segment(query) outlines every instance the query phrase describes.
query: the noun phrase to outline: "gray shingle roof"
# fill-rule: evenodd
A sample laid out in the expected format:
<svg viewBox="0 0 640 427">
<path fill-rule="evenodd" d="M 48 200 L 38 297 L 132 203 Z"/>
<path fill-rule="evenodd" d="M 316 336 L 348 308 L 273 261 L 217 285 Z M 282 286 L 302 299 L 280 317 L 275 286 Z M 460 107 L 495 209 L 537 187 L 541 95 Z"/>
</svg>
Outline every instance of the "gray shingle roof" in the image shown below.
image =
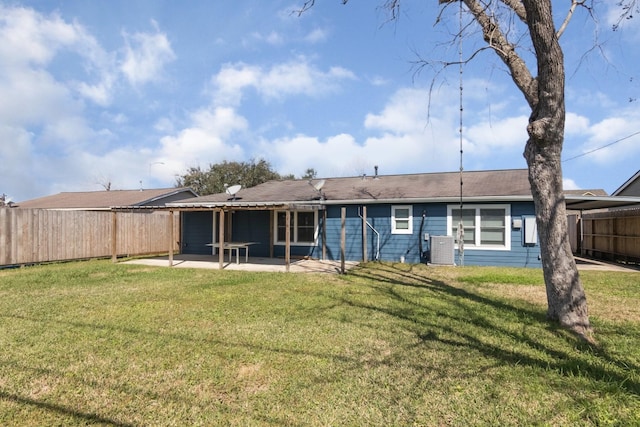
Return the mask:
<svg viewBox="0 0 640 427">
<path fill-rule="evenodd" d="M 564 193 L 565 195 L 588 196 L 608 196 L 607 192 L 603 189 L 580 189 L 576 190 L 565 190 Z"/>
<path fill-rule="evenodd" d="M 422 200 L 460 197 L 460 172 L 446 172 L 434 173 L 356 177 L 327 178 L 321 190 L 327 204 L 343 202 L 368 201 Z M 251 188 L 241 189 L 234 200 L 229 194 L 221 193 L 170 204 L 174 206 L 187 205 L 193 206 L 197 205 L 210 206 L 222 205 L 269 204 L 318 201 L 320 195 L 307 180 L 286 180 L 284 181 L 270 181 Z M 463 172 L 463 195 L 468 198 L 501 197 L 532 197 L 526 169 L 492 171 L 473 171 Z M 313 183 L 321 181 L 317 179 Z"/>
<path fill-rule="evenodd" d="M 22 208 L 53 209 L 107 209 L 113 206 L 141 206 L 150 205 L 163 206 L 167 201 L 171 201 L 196 196 L 190 188 L 165 188 L 163 189 L 129 190 L 96 191 L 82 192 L 65 192 L 17 203 L 17 207 Z"/>
</svg>

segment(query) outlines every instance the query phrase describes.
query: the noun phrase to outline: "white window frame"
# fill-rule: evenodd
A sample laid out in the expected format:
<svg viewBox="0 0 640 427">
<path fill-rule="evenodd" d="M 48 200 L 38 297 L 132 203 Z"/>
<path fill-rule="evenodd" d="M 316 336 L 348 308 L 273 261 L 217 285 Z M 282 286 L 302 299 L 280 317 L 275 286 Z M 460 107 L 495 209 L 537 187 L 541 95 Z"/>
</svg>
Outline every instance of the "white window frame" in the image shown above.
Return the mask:
<svg viewBox="0 0 640 427">
<path fill-rule="evenodd" d="M 298 246 L 317 246 L 319 233 L 318 220 L 319 215 L 317 210 L 299 210 L 295 211 L 290 211 L 291 215 L 290 220 L 293 227 L 293 232 L 290 238 L 290 244 Z M 298 212 L 302 212 L 307 213 L 312 212 L 314 215 L 314 236 L 312 242 L 298 242 Z M 284 245 L 287 243 L 283 240 L 279 242 L 278 238 L 278 214 L 287 212 L 283 210 L 274 211 L 273 222 L 273 239 L 275 245 Z"/>
<path fill-rule="evenodd" d="M 413 234 L 413 205 L 391 205 L 391 234 Z M 408 209 L 408 228 L 406 229 L 400 228 L 399 230 L 397 227 L 396 211 L 401 209 Z M 402 220 L 406 220 L 403 217 Z"/>
<path fill-rule="evenodd" d="M 475 243 L 473 244 L 467 242 L 463 245 L 465 249 L 483 250 L 511 250 L 511 206 L 508 204 L 489 204 L 477 205 L 464 205 L 462 209 L 475 209 Z M 482 209 L 503 209 L 505 213 L 505 241 L 504 245 L 495 245 L 481 244 L 481 220 L 480 213 Z M 452 237 L 452 231 L 454 224 L 457 224 L 458 219 L 452 217 L 452 211 L 461 207 L 458 205 L 447 205 L 447 235 Z M 458 248 L 457 240 L 454 247 Z M 458 238 L 454 234 L 453 238 Z"/>
</svg>

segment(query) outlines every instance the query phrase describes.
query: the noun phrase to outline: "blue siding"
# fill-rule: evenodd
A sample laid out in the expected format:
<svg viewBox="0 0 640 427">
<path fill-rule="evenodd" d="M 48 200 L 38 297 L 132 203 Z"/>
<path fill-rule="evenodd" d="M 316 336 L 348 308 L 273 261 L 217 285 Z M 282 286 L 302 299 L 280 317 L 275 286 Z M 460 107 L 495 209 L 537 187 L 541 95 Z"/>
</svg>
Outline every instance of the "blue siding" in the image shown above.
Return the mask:
<svg viewBox="0 0 640 427">
<path fill-rule="evenodd" d="M 205 245 L 212 242 L 213 222 L 213 212 L 209 211 L 198 211 L 194 212 L 182 212 L 182 225 L 181 252 L 185 254 L 212 254 L 212 248 Z"/>
<path fill-rule="evenodd" d="M 367 206 L 367 222 L 379 233 L 380 247 L 380 260 L 389 261 L 399 261 L 401 256 L 405 256 L 405 262 L 412 263 L 421 263 L 420 244 L 424 252 L 428 249 L 428 242 L 423 241 L 425 232 L 435 235 L 446 234 L 446 205 L 441 204 L 433 205 L 427 205 L 419 204 L 413 205 L 413 226 L 411 234 L 391 234 L 391 204 Z M 346 256 L 347 260 L 361 261 L 363 256 L 362 245 L 362 220 L 358 215 L 360 211 L 359 207 L 349 205 L 347 209 L 346 232 Z M 329 207 L 327 223 L 327 250 L 328 258 L 334 260 L 340 260 L 340 239 L 341 207 Z M 376 256 L 378 235 L 367 226 L 367 250 L 368 260 L 373 260 Z M 420 229 L 423 210 L 425 214 L 425 219 L 421 233 Z"/>
<path fill-rule="evenodd" d="M 489 251 L 465 249 L 464 258 L 465 265 L 496 266 L 530 267 L 541 268 L 541 261 L 539 260 L 540 250 L 539 245 L 533 246 L 524 246 L 522 243 L 522 237 L 523 229 L 513 229 L 509 224 L 511 231 L 511 251 Z M 534 206 L 532 202 L 521 202 L 517 203 L 511 203 L 511 214 L 512 220 L 526 216 L 535 216 Z M 458 259 L 458 253 L 456 250 L 456 263 Z"/>
<path fill-rule="evenodd" d="M 432 236 L 447 235 L 447 204 L 443 203 L 434 204 L 413 204 L 413 221 L 411 234 L 391 234 L 391 218 L 392 204 L 376 204 L 367 207 L 367 221 L 379 234 L 380 260 L 398 262 L 403 256 L 406 263 L 420 263 L 429 260 L 423 256 L 429 249 L 429 241 L 424 239 L 425 232 Z M 515 229 L 508 224 L 511 235 L 511 250 L 484 250 L 465 248 L 464 265 L 487 265 L 496 266 L 541 267 L 539 246 L 523 246 L 522 241 L 523 229 Z M 233 240 L 260 242 L 256 245 L 251 247 L 250 256 L 269 256 L 272 223 L 269 211 L 238 211 L 233 213 Z M 364 225 L 367 235 L 367 260 L 375 259 L 378 242 L 378 238 L 375 232 L 365 225 L 360 217 L 362 210 L 360 206 L 351 205 L 346 207 L 346 259 L 352 261 L 363 261 L 363 245 L 362 234 Z M 188 212 L 184 213 L 183 248 L 184 253 L 210 253 L 210 248 L 204 245 L 211 241 L 212 223 L 212 212 Z M 326 252 L 328 260 L 340 260 L 341 236 L 341 206 L 328 206 L 326 212 Z M 322 224 L 323 212 L 319 211 L 319 243 L 315 246 L 291 245 L 291 256 L 310 256 L 316 258 L 322 258 Z M 534 215 L 534 207 L 532 202 L 511 203 L 511 219 Z M 284 257 L 284 245 L 274 245 L 274 257 Z M 456 263 L 460 259 L 456 250 Z M 419 251 L 422 245 L 423 254 Z M 424 212 L 424 222 L 421 227 Z"/>
<path fill-rule="evenodd" d="M 429 251 L 429 242 L 423 239 L 426 232 L 431 236 L 447 235 L 447 204 L 413 204 L 413 234 L 391 234 L 391 205 L 384 204 L 367 206 L 367 221 L 380 233 L 380 260 L 398 262 L 403 255 L 406 263 L 418 263 L 426 261 L 420 252 L 421 244 L 423 252 Z M 515 266 L 522 267 L 542 267 L 539 258 L 539 246 L 523 246 L 522 241 L 522 229 L 513 229 L 509 223 L 511 234 L 511 250 L 504 251 L 494 250 L 465 249 L 465 265 Z M 360 208 L 356 206 L 348 206 L 346 224 L 346 260 L 361 261 L 363 256 L 362 245 L 362 221 L 359 216 Z M 333 260 L 340 260 L 340 242 L 341 206 L 330 206 L 327 210 L 327 258 Z M 534 215 L 533 203 L 522 202 L 511 204 L 511 218 L 519 218 L 525 215 Z M 374 259 L 376 251 L 376 234 L 367 226 L 367 244 L 368 260 Z M 420 228 L 424 211 L 425 216 L 422 231 Z M 458 262 L 458 254 L 456 250 L 456 262 Z"/>
<path fill-rule="evenodd" d="M 249 252 L 250 256 L 269 257 L 270 219 L 270 213 L 267 211 L 236 211 L 232 213 L 232 241 L 257 242 L 257 244 L 251 246 Z"/>
</svg>

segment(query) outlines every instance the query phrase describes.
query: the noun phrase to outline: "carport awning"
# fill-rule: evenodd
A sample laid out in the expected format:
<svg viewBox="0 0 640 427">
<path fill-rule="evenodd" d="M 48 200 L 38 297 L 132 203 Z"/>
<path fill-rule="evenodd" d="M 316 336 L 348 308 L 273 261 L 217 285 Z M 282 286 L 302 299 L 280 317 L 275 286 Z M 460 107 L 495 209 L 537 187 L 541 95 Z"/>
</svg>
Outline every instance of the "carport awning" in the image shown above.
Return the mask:
<svg viewBox="0 0 640 427">
<path fill-rule="evenodd" d="M 640 207 L 640 197 L 629 197 L 607 196 L 591 196 L 567 195 L 565 196 L 566 208 L 570 210 L 588 210 L 607 209 L 629 207 Z"/>
</svg>

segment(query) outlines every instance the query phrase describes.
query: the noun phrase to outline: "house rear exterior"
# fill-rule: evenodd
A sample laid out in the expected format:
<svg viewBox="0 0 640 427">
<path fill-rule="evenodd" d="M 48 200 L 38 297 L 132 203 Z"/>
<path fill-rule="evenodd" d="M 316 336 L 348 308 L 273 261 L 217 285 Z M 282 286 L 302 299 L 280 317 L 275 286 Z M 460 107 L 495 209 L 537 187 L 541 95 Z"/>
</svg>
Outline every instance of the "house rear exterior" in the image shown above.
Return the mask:
<svg viewBox="0 0 640 427">
<path fill-rule="evenodd" d="M 303 180 L 272 181 L 231 194 L 210 195 L 172 203 L 167 206 L 180 210 L 182 223 L 181 252 L 189 254 L 212 254 L 212 243 L 219 242 L 220 214 L 224 213 L 224 242 L 251 242 L 251 256 L 284 257 L 288 248 L 292 257 L 308 257 L 320 259 L 358 261 L 380 260 L 396 262 L 534 267 L 541 267 L 533 201 L 525 169 L 510 170 L 466 172 L 461 176 L 459 172 L 336 178 L 309 181 Z M 457 241 L 461 219 L 464 232 L 462 249 Z M 287 216 L 290 224 L 288 242 L 286 228 Z"/>
</svg>

